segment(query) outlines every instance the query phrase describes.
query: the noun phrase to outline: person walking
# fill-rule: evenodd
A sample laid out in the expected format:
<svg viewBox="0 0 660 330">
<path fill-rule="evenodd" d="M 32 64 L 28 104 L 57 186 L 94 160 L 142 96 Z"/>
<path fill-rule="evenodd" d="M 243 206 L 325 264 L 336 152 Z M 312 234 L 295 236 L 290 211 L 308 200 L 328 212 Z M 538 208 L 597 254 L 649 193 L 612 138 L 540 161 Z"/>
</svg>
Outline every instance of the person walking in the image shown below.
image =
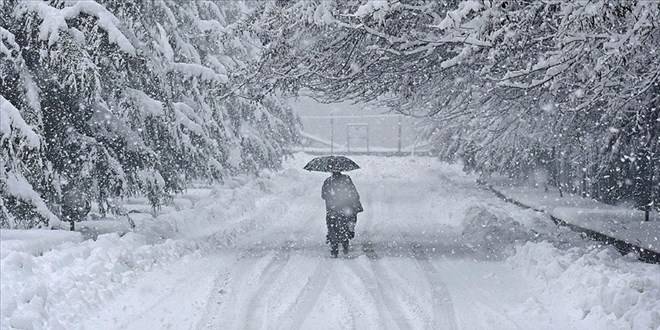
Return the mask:
<svg viewBox="0 0 660 330">
<path fill-rule="evenodd" d="M 330 244 L 331 256 L 337 258 L 339 253 L 339 245 L 341 244 L 345 255 L 349 253 L 349 241 L 355 237 L 355 227 L 357 220 L 357 214 L 364 211 L 358 191 L 349 176 L 340 172 L 345 171 L 349 171 L 361 168 L 355 162 L 350 159 L 343 156 L 325 156 L 314 158 L 303 168 L 310 171 L 332 172 L 331 176 L 324 181 L 321 192 L 321 198 L 325 201 L 326 207 L 326 221 L 327 229 L 326 242 Z"/>
<path fill-rule="evenodd" d="M 326 223 L 328 232 L 326 238 L 331 248 L 331 255 L 336 258 L 338 255 L 339 244 L 341 244 L 345 255 L 349 252 L 349 240 L 355 237 L 355 227 L 357 220 L 357 213 L 362 212 L 363 210 L 358 192 L 350 177 L 340 172 L 334 172 L 324 182 L 321 195 L 326 204 Z"/>
</svg>

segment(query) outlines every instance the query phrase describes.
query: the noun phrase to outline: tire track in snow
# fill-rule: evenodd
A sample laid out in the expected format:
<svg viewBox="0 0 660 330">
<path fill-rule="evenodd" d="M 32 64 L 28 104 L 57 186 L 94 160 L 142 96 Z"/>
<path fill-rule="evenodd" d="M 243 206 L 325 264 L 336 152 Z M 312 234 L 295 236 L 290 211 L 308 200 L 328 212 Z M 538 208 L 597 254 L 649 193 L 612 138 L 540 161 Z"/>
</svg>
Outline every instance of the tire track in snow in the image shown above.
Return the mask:
<svg viewBox="0 0 660 330">
<path fill-rule="evenodd" d="M 159 295 L 159 299 L 151 303 L 144 308 L 137 312 L 132 314 L 126 319 L 122 322 L 116 325 L 118 329 L 125 329 L 129 328 L 132 324 L 137 322 L 141 320 L 148 314 L 159 307 L 163 301 L 172 300 L 176 294 L 181 293 L 177 290 L 180 288 L 173 286 L 169 286 Z M 186 275 L 180 275 L 175 282 L 182 282 L 186 280 Z"/>
<path fill-rule="evenodd" d="M 328 282 L 330 275 L 332 269 L 325 264 L 323 259 L 320 259 L 314 271 L 296 298 L 295 303 L 289 307 L 283 315 L 286 319 L 282 320 L 278 323 L 282 324 L 281 329 L 300 329 L 305 320 L 319 300 L 321 294 Z"/>
<path fill-rule="evenodd" d="M 217 318 L 220 306 L 224 303 L 223 298 L 227 293 L 226 288 L 230 281 L 230 273 L 224 272 L 225 273 L 220 273 L 216 276 L 212 290 L 207 300 L 206 306 L 206 310 L 203 316 L 197 324 L 196 329 L 212 328 L 212 325 L 218 323 Z"/>
<path fill-rule="evenodd" d="M 230 274 L 219 274 L 209 298 L 205 315 L 197 326 L 198 329 L 243 328 L 239 323 L 248 318 L 245 316 L 248 312 L 244 307 L 245 302 L 242 298 L 247 293 L 251 293 L 258 290 L 259 286 L 255 290 L 250 283 L 254 282 L 261 283 L 265 273 L 277 263 L 278 251 L 269 254 L 267 250 L 250 250 L 244 252 L 238 256 Z M 231 307 L 231 313 L 224 313 L 223 309 Z"/>
<path fill-rule="evenodd" d="M 464 296 L 470 297 L 471 305 L 471 313 L 479 313 L 481 319 L 485 319 L 491 327 L 495 327 L 505 329 L 526 329 L 531 327 L 519 324 L 515 319 L 511 318 L 507 312 L 502 306 L 501 297 L 494 295 L 483 287 L 467 284 L 463 281 L 455 281 L 452 288 Z M 451 273 L 456 270 L 448 268 L 445 263 L 439 263 L 440 267 L 434 266 L 443 272 Z"/>
<path fill-rule="evenodd" d="M 231 274 L 219 274 L 212 292 L 207 303 L 207 308 L 204 318 L 197 325 L 197 329 L 214 329 L 237 328 L 241 329 L 253 324 L 251 316 L 258 312 L 255 308 L 259 307 L 260 294 L 275 289 L 267 287 L 273 285 L 274 280 L 280 276 L 290 257 L 291 251 L 295 246 L 295 239 L 301 237 L 315 218 L 306 218 L 297 230 L 289 234 L 289 238 L 278 248 L 270 249 L 266 246 L 261 246 L 263 233 L 252 233 L 252 237 L 244 238 L 247 242 L 251 241 L 259 242 L 239 255 L 237 259 Z M 260 260 L 267 257 L 269 252 L 275 250 L 265 266 L 258 266 Z M 249 281 L 251 277 L 256 279 L 260 284 L 256 290 L 251 289 Z M 282 218 L 299 215 L 292 209 L 288 208 Z M 247 302 L 247 309 L 243 303 L 242 295 L 253 293 Z M 232 306 L 232 313 L 223 313 L 223 309 Z M 263 278 L 264 274 L 270 271 L 268 278 Z"/>
<path fill-rule="evenodd" d="M 430 261 L 426 253 L 420 244 L 416 243 L 411 243 L 411 248 L 412 254 L 416 260 L 430 284 L 433 304 L 433 323 L 430 328 L 437 329 L 458 329 L 456 322 L 456 318 L 450 293 L 448 289 L 441 279 L 440 274 L 436 268 Z"/>
<path fill-rule="evenodd" d="M 366 269 L 356 262 L 348 262 L 347 265 L 356 276 L 360 279 L 364 286 L 375 301 L 379 320 L 381 324 L 381 328 L 387 328 L 386 325 L 396 323 L 401 329 L 401 325 L 393 315 L 386 303 L 386 299 L 383 294 L 381 285 L 376 281 L 369 280 L 371 277 Z"/>
<path fill-rule="evenodd" d="M 225 319 L 229 316 L 222 313 L 222 309 L 229 303 L 238 305 L 240 294 L 235 286 L 241 285 L 240 278 L 246 276 L 253 264 L 247 260 L 245 254 L 237 256 L 235 264 L 231 271 L 227 276 L 226 280 L 221 278 L 222 274 L 218 274 L 214 286 L 207 302 L 205 315 L 197 325 L 196 329 L 216 329 L 221 328 L 220 324 L 225 324 L 225 328 L 229 328 L 235 320 L 235 316 L 231 315 L 229 320 Z"/>
<path fill-rule="evenodd" d="M 260 284 L 253 293 L 246 307 L 245 326 L 250 329 L 262 328 L 265 316 L 268 312 L 267 308 L 267 304 L 259 305 L 263 301 L 267 301 L 270 292 L 274 289 L 273 284 L 276 279 L 280 277 L 289 260 L 291 248 L 293 245 L 293 241 L 286 241 L 276 252 L 268 266 L 264 268 L 260 277 Z"/>
<path fill-rule="evenodd" d="M 213 286 L 218 274 L 231 265 L 230 258 L 219 257 L 222 263 L 210 264 L 213 260 L 217 260 L 215 256 L 187 258 L 167 265 L 160 265 L 146 272 L 134 280 L 125 290 L 114 297 L 99 309 L 79 320 L 75 328 L 94 329 L 126 329 L 159 328 L 188 328 L 197 323 L 205 316 L 204 312 L 210 290 Z M 181 306 L 181 296 L 185 296 L 185 306 Z"/>
<path fill-rule="evenodd" d="M 369 329 L 374 327 L 368 327 L 358 323 L 361 319 L 355 317 L 353 312 L 356 308 L 356 300 L 353 296 L 344 285 L 337 277 L 336 271 L 333 271 L 330 275 L 329 282 L 333 289 L 340 295 L 346 306 L 348 311 L 346 319 L 343 320 L 342 325 L 343 327 L 349 329 Z"/>
<path fill-rule="evenodd" d="M 261 270 L 262 275 L 268 273 L 265 277 L 260 276 L 261 282 L 258 289 L 254 290 L 245 310 L 242 328 L 262 328 L 267 317 L 268 312 L 266 303 L 261 307 L 260 302 L 267 302 L 272 294 L 272 291 L 277 289 L 275 283 L 277 279 L 285 275 L 282 274 L 291 256 L 291 252 L 296 248 L 296 240 L 303 236 L 309 228 L 309 224 L 317 219 L 311 218 L 307 218 L 300 226 L 299 228 L 289 234 L 289 239 L 284 242 L 277 250 L 271 261 L 265 268 Z M 309 310 L 303 311 L 302 315 L 306 316 L 317 301 L 327 281 L 329 270 L 324 267 L 319 262 L 319 264 L 301 292 L 310 291 L 301 299 L 305 300 L 301 303 L 307 310 L 309 304 Z M 287 212 L 287 216 L 295 216 L 295 214 L 289 214 L 293 211 L 290 208 Z M 256 253 L 268 251 L 266 250 L 254 249 Z M 284 315 L 290 315 L 291 306 Z M 304 318 L 299 321 L 300 326 L 305 319 Z M 294 305 L 298 304 L 298 297 Z M 294 327 L 287 327 L 288 330 Z M 296 314 L 298 318 L 301 316 Z"/>
<path fill-rule="evenodd" d="M 378 254 L 375 251 L 375 245 L 371 240 L 369 234 L 365 232 L 366 241 L 362 245 L 362 250 L 370 261 L 369 264 L 372 268 L 373 272 L 373 279 L 376 283 L 376 287 L 375 291 L 370 290 L 375 300 L 382 302 L 392 320 L 399 329 L 407 329 L 412 327 L 408 323 L 404 312 L 399 304 L 399 300 L 393 294 L 394 288 L 391 284 L 393 280 L 387 275 L 387 270 L 380 263 Z M 350 263 L 355 265 L 350 267 L 364 283 L 368 283 L 370 277 L 367 271 L 359 268 L 360 266 L 355 263 Z"/>
</svg>

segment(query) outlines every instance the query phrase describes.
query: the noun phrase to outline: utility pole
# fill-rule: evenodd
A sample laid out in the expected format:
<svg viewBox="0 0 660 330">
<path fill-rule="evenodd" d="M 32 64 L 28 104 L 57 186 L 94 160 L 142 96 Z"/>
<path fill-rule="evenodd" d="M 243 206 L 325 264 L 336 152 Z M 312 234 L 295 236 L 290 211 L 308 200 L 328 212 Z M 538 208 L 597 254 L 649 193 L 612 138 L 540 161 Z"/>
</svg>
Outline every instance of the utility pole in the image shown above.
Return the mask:
<svg viewBox="0 0 660 330">
<path fill-rule="evenodd" d="M 411 152 L 410 156 L 413 157 L 415 156 L 416 147 L 418 143 L 419 139 L 419 135 L 416 133 L 414 142 L 411 148 Z"/>
<path fill-rule="evenodd" d="M 351 138 L 350 134 L 351 130 L 350 128 L 350 124 L 348 124 L 346 128 L 346 152 L 350 154 L 350 142 Z"/>
<path fill-rule="evenodd" d="M 398 119 L 398 144 L 397 146 L 398 154 L 401 154 L 402 150 L 402 127 L 401 116 L 399 116 Z"/>
<path fill-rule="evenodd" d="M 370 151 L 369 148 L 369 127 L 367 124 L 366 129 L 366 149 L 368 155 Z"/>
<path fill-rule="evenodd" d="M 331 149 L 331 155 L 334 154 L 334 117 L 331 116 L 330 120 L 331 132 L 331 143 L 330 147 Z"/>
</svg>

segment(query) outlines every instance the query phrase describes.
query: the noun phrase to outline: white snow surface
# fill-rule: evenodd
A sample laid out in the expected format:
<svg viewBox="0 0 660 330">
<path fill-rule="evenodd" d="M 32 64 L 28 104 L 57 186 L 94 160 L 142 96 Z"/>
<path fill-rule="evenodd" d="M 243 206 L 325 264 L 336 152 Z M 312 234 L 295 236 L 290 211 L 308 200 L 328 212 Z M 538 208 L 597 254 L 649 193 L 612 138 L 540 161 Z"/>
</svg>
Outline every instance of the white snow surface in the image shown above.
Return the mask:
<svg viewBox="0 0 660 330">
<path fill-rule="evenodd" d="M 320 186 L 327 174 L 302 171 L 304 165 L 312 156 L 301 153 L 287 161 L 282 171 L 261 173 L 259 177 L 237 177 L 213 188 L 192 190 L 173 207 L 165 207 L 157 218 L 141 218 L 133 232 L 101 234 L 96 240 L 84 240 L 56 231 L 2 231 L 1 313 L 0 329 L 144 329 L 148 328 L 197 329 L 344 329 L 348 328 L 485 329 L 657 329 L 660 324 L 660 266 L 641 263 L 631 257 L 618 255 L 613 249 L 588 242 L 564 228 L 555 227 L 545 215 L 508 205 L 474 183 L 474 177 L 463 174 L 459 168 L 430 158 L 353 157 L 362 169 L 349 173 L 361 194 L 365 212 L 360 214 L 350 255 L 331 260 L 325 243 L 324 207 L 320 197 Z M 29 247 L 36 237 L 56 239 L 36 250 Z"/>
<path fill-rule="evenodd" d="M 55 227 L 60 227 L 62 224 L 58 217 L 53 214 L 44 201 L 38 192 L 35 191 L 32 186 L 22 174 L 15 171 L 11 170 L 6 173 L 4 189 L 9 193 L 9 195 L 21 200 L 28 202 L 35 207 L 35 211 L 48 220 L 48 227 L 52 228 Z M 0 159 L 0 166 L 4 166 L 4 161 Z"/>
<path fill-rule="evenodd" d="M 162 102 L 154 99 L 142 91 L 136 89 L 128 88 L 126 90 L 128 95 L 133 98 L 136 103 L 138 111 L 142 112 L 146 115 L 151 115 L 157 117 L 164 116 L 163 104 Z"/>
<path fill-rule="evenodd" d="M 15 41 L 15 36 L 10 32 L 3 27 L 0 27 L 0 53 L 5 55 L 9 59 L 14 60 L 14 55 L 11 50 L 19 48 Z"/>
<path fill-rule="evenodd" d="M 194 109 L 182 102 L 174 102 L 173 106 L 175 117 L 175 119 L 178 124 L 182 125 L 191 131 L 201 136 L 205 136 L 204 130 L 202 126 L 203 122 L 201 118 L 197 115 L 195 113 Z"/>
<path fill-rule="evenodd" d="M 12 131 L 16 130 L 17 134 L 26 141 L 28 146 L 32 148 L 38 148 L 40 145 L 40 140 L 38 135 L 34 131 L 31 126 L 27 124 L 16 107 L 1 95 L 0 96 L 0 142 L 1 142 L 12 137 Z"/>
<path fill-rule="evenodd" d="M 48 41 L 48 46 L 58 43 L 61 31 L 68 31 L 68 26 L 65 20 L 76 18 L 82 14 L 86 14 L 98 18 L 96 24 L 107 33 L 109 42 L 117 45 L 120 50 L 131 55 L 136 55 L 135 48 L 128 39 L 121 31 L 119 27 L 119 20 L 110 12 L 106 8 L 95 1 L 89 0 L 84 1 L 68 1 L 68 5 L 61 9 L 50 6 L 46 1 L 22 1 L 16 14 L 23 15 L 29 12 L 35 12 L 42 20 L 39 29 L 39 36 L 41 40 Z"/>
<path fill-rule="evenodd" d="M 13 251 L 19 251 L 34 255 L 38 255 L 50 250 L 57 245 L 67 242 L 81 242 L 82 238 L 81 234 L 76 232 L 57 230 L 47 230 L 43 229 L 33 230 L 14 230 L 0 229 L 0 257 L 4 259 L 7 255 Z"/>
<path fill-rule="evenodd" d="M 226 83 L 230 80 L 228 78 L 225 74 L 217 73 L 212 69 L 203 65 L 194 63 L 188 63 L 176 62 L 171 64 L 171 70 L 175 72 L 181 73 L 184 77 L 188 78 L 197 77 L 204 81 L 212 81 L 220 83 Z"/>
</svg>

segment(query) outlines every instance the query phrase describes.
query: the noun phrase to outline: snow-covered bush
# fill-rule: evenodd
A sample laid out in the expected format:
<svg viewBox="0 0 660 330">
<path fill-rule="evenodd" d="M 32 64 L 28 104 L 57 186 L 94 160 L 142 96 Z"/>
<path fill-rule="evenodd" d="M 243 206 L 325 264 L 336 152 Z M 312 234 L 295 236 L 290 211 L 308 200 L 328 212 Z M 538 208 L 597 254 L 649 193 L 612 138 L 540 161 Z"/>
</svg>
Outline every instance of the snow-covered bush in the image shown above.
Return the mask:
<svg viewBox="0 0 660 330">
<path fill-rule="evenodd" d="M 518 222 L 509 217 L 498 216 L 482 206 L 473 206 L 466 211 L 461 239 L 461 242 L 469 247 L 478 255 L 488 260 L 497 260 L 513 254 L 515 245 L 529 240 L 533 238 L 533 234 Z"/>
<path fill-rule="evenodd" d="M 167 190 L 165 190 L 165 184 L 164 180 L 160 174 L 156 171 L 152 170 L 140 170 L 137 174 L 140 184 L 139 186 L 142 192 L 143 190 L 152 208 L 154 216 L 157 209 L 167 198 L 168 200 L 169 195 L 162 193 Z"/>
</svg>

